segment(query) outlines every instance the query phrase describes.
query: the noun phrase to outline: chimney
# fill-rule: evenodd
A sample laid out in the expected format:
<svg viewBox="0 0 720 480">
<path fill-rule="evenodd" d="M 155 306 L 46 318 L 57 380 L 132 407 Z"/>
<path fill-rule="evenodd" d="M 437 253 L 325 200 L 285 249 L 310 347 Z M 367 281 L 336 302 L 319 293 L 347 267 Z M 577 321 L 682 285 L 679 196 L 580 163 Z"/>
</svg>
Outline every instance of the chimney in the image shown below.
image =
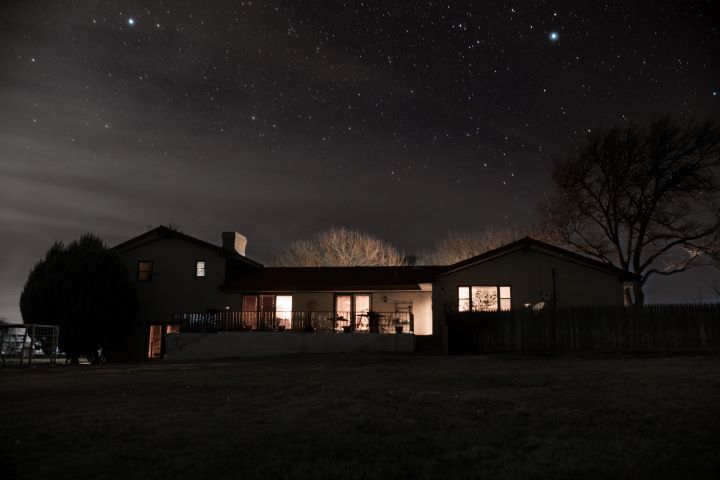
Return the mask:
<svg viewBox="0 0 720 480">
<path fill-rule="evenodd" d="M 247 238 L 243 235 L 237 232 L 222 232 L 222 244 L 225 249 L 232 251 L 241 255 L 245 257 L 245 253 L 247 242 Z"/>
</svg>

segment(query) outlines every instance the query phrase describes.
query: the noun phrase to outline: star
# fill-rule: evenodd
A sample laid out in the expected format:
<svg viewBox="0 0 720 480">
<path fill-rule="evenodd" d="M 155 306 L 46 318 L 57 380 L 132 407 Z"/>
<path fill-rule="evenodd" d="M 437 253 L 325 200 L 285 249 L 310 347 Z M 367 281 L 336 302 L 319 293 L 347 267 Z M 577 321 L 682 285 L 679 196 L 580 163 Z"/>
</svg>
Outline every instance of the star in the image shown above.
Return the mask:
<svg viewBox="0 0 720 480">
<path fill-rule="evenodd" d="M 128 18 L 127 22 L 129 26 L 134 26 L 135 22 L 135 19 L 131 17 L 129 18 Z"/>
<path fill-rule="evenodd" d="M 559 33 L 556 31 L 551 31 L 548 36 L 549 40 L 554 43 L 555 41 L 556 43 L 559 39 Z"/>
</svg>

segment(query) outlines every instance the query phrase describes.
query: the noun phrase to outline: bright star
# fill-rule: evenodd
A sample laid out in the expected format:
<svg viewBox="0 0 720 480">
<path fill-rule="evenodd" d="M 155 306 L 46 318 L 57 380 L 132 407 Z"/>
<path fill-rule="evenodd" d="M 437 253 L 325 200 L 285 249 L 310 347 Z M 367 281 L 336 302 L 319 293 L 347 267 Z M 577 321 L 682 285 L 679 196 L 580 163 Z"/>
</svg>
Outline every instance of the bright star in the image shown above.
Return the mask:
<svg viewBox="0 0 720 480">
<path fill-rule="evenodd" d="M 559 40 L 559 33 L 556 31 L 551 31 L 548 36 L 548 37 L 551 42 L 555 42 Z"/>
<path fill-rule="evenodd" d="M 129 26 L 133 26 L 135 23 L 135 19 L 133 18 L 128 18 L 127 22 Z"/>
</svg>

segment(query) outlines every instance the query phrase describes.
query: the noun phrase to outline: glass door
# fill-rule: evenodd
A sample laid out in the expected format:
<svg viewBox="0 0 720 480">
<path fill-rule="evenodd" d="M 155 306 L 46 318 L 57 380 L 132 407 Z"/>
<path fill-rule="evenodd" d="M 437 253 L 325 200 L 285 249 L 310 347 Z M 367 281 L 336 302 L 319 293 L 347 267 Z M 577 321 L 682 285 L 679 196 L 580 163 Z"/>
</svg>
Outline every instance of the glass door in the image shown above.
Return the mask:
<svg viewBox="0 0 720 480">
<path fill-rule="evenodd" d="M 276 310 L 276 326 L 282 330 L 290 330 L 292 327 L 291 323 L 292 315 L 292 296 L 288 295 L 278 295 L 275 300 Z"/>
<path fill-rule="evenodd" d="M 253 329 L 258 329 L 258 295 L 244 295 L 242 301 L 242 328 Z"/>
<path fill-rule="evenodd" d="M 335 328 L 336 330 L 351 329 L 352 313 L 352 295 L 336 295 L 335 300 L 335 315 L 336 323 Z"/>
<path fill-rule="evenodd" d="M 149 339 L 148 348 L 148 352 L 147 354 L 148 358 L 160 358 L 162 351 L 162 325 L 150 325 L 149 332 L 148 341 Z"/>
<path fill-rule="evenodd" d="M 275 295 L 259 295 L 259 311 L 258 330 L 272 330 L 275 326 Z"/>
<path fill-rule="evenodd" d="M 339 294 L 335 296 L 335 317 L 337 322 L 336 329 L 348 329 L 351 331 L 367 331 L 369 328 L 368 317 L 368 313 L 370 309 L 370 294 Z"/>
<path fill-rule="evenodd" d="M 364 294 L 356 294 L 354 297 L 354 320 L 355 330 L 362 331 L 369 331 L 369 322 L 368 313 L 370 309 L 370 295 Z"/>
</svg>

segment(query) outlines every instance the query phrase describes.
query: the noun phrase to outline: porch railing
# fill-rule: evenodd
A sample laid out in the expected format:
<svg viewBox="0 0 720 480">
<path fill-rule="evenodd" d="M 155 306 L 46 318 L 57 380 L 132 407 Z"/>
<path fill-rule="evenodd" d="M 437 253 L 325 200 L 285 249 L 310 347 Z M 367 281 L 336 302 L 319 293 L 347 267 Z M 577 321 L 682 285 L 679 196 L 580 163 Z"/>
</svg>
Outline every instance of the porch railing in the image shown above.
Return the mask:
<svg viewBox="0 0 720 480">
<path fill-rule="evenodd" d="M 276 311 L 272 312 L 254 311 L 223 311 L 214 313 L 174 313 L 171 323 L 179 325 L 179 333 L 198 333 L 242 331 L 277 331 L 300 332 L 338 332 L 361 333 L 395 333 L 399 331 L 403 333 L 412 332 L 414 327 L 413 315 L 409 312 L 377 312 L 365 313 L 314 311 Z"/>
</svg>

